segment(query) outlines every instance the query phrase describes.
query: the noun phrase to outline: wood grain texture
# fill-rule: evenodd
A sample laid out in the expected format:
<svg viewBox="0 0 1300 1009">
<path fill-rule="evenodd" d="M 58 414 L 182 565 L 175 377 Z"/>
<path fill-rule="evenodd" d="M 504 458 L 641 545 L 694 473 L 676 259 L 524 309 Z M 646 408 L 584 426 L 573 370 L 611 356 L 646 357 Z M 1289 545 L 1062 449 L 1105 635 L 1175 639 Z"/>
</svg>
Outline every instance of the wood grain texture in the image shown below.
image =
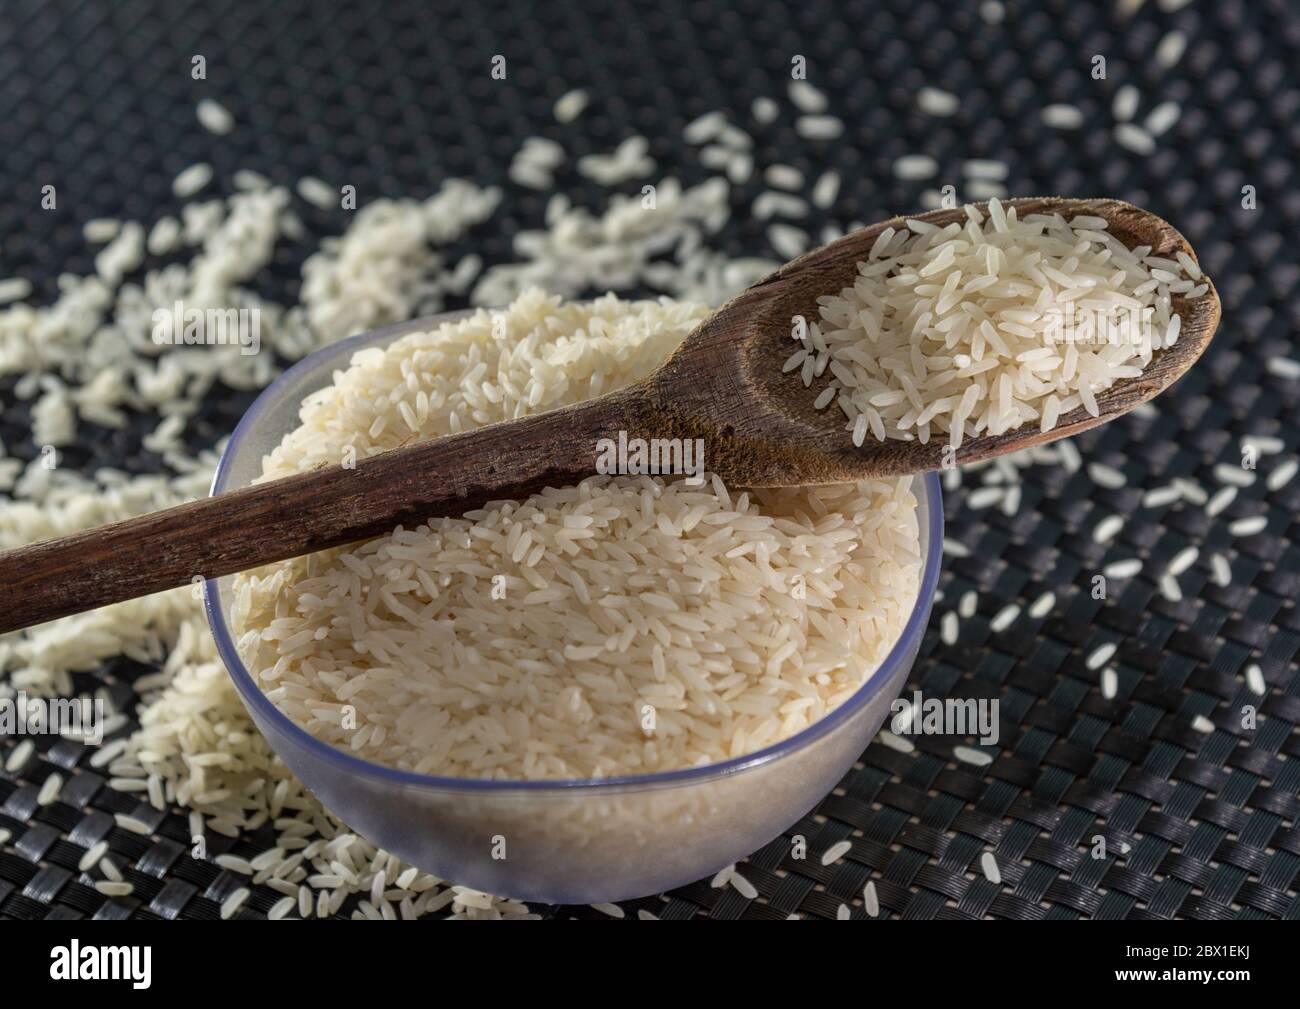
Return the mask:
<svg viewBox="0 0 1300 1009">
<path fill-rule="evenodd" d="M 433 517 L 463 513 L 494 500 L 519 499 L 548 486 L 570 485 L 595 473 L 598 440 L 626 432 L 631 439 L 703 438 L 706 467 L 734 486 L 797 486 L 940 469 L 944 444 L 890 441 L 854 447 L 836 412 L 813 410 L 816 391 L 780 369 L 791 348 L 791 317 L 817 318 L 816 297 L 851 285 L 858 265 L 884 228 L 906 226 L 900 217 L 846 235 L 785 265 L 729 302 L 697 328 L 655 375 L 635 386 L 580 405 L 398 449 L 360 461 L 354 469 L 324 468 L 0 554 L 0 633 L 188 583 L 196 576 L 211 578 L 387 533 L 400 524 L 410 528 Z M 1219 299 L 1211 282 L 1208 294 L 1192 302 L 1176 296 L 1172 307 L 1183 319 L 1177 345 L 1158 353 L 1141 376 L 1119 382 L 1097 398 L 1101 416 L 1094 419 L 1081 408 L 1060 417 L 1057 428 L 1045 434 L 1033 426 L 965 443 L 957 462 L 974 462 L 1086 430 L 1133 409 L 1176 381 L 1204 351 L 1219 324 Z M 1181 234 L 1156 216 L 1121 201 L 1039 198 L 1004 201 L 1022 214 L 1059 212 L 1104 217 L 1114 235 L 1130 247 L 1150 245 L 1155 255 L 1195 254 Z M 961 208 L 916 215 L 940 227 L 964 217 Z"/>
</svg>

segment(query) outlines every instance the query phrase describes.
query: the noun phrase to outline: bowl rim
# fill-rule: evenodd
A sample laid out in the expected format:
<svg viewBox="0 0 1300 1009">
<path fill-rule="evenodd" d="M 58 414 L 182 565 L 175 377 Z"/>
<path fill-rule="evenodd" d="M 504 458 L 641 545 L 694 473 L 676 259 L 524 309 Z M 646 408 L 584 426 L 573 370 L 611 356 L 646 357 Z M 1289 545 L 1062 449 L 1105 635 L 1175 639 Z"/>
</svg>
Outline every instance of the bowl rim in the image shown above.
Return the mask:
<svg viewBox="0 0 1300 1009">
<path fill-rule="evenodd" d="M 857 691 L 821 719 L 801 731 L 754 752 L 715 763 L 669 771 L 601 778 L 553 779 L 485 779 L 429 775 L 390 767 L 355 756 L 314 737 L 272 703 L 241 661 L 224 611 L 218 578 L 204 581 L 204 608 L 217 651 L 245 704 L 315 757 L 347 774 L 381 779 L 386 784 L 452 792 L 491 792 L 570 793 L 576 791 L 664 787 L 690 784 L 740 773 L 785 758 L 827 736 L 873 699 L 889 683 L 914 642 L 924 634 L 938 581 L 943 550 L 943 510 L 939 476 L 933 472 L 919 475 L 919 501 L 925 501 L 928 538 L 916 599 L 905 626 L 879 667 Z M 222 452 L 209 493 L 214 496 L 226 490 L 233 458 L 264 412 L 304 375 L 320 369 L 324 358 L 347 360 L 351 352 L 384 339 L 429 329 L 473 313 L 472 309 L 427 316 L 366 331 L 322 347 L 285 370 L 261 392 L 241 418 Z"/>
</svg>

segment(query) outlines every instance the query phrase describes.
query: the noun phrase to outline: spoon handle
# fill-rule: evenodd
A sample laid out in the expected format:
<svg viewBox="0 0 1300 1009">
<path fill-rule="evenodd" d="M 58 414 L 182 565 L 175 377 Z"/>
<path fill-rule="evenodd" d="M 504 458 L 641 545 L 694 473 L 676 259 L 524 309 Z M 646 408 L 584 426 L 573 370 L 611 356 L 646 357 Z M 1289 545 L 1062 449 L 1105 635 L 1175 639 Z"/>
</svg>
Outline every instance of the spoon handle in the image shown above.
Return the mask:
<svg viewBox="0 0 1300 1009">
<path fill-rule="evenodd" d="M 332 465 L 0 553 L 0 633 L 136 597 L 385 534 L 400 525 L 411 529 L 430 518 L 463 513 L 495 500 L 520 499 L 547 486 L 568 486 L 596 473 L 597 440 L 639 427 L 647 393 L 638 385 L 574 406 L 411 445 L 355 461 L 355 466 Z"/>
</svg>

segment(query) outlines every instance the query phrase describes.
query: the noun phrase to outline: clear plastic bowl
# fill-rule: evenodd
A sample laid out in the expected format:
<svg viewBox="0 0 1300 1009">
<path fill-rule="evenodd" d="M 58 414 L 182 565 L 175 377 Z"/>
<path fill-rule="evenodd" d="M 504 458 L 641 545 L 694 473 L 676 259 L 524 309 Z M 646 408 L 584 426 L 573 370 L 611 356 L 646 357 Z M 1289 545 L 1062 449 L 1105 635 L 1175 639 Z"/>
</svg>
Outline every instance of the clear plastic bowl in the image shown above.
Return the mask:
<svg viewBox="0 0 1300 1009">
<path fill-rule="evenodd" d="M 205 582 L 205 606 L 217 647 L 254 722 L 288 766 L 320 800 L 354 830 L 409 863 L 451 881 L 512 898 L 553 903 L 589 903 L 619 900 L 663 891 L 706 877 L 767 843 L 814 807 L 841 779 L 882 725 L 914 662 L 930 614 L 942 553 L 942 509 L 938 477 L 931 473 L 918 480 L 918 514 L 923 562 L 918 598 L 903 633 L 876 674 L 844 704 L 806 730 L 749 755 L 708 766 L 663 773 L 597 780 L 503 781 L 426 776 L 371 763 L 317 740 L 279 711 L 256 684 L 238 656 L 229 625 L 230 577 Z M 287 371 L 256 400 L 236 428 L 216 472 L 212 494 L 243 487 L 260 474 L 263 457 L 299 422 L 298 409 L 305 395 L 328 384 L 359 348 L 385 345 L 407 333 L 435 326 L 464 313 L 451 313 L 364 333 L 320 350 Z"/>
</svg>

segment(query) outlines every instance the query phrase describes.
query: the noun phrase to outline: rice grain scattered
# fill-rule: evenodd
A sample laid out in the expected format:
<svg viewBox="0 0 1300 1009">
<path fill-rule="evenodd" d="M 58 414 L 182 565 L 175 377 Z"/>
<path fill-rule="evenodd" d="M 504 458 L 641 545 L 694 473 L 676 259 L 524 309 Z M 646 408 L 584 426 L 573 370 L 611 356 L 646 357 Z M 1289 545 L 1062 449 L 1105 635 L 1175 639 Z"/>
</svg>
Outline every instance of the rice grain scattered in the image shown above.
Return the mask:
<svg viewBox="0 0 1300 1009">
<path fill-rule="evenodd" d="M 1281 464 L 1268 475 L 1265 482 L 1267 489 L 1271 491 L 1277 491 L 1289 483 L 1300 469 L 1300 462 L 1293 458 L 1287 460 Z"/>
<path fill-rule="evenodd" d="M 197 118 L 202 126 L 211 133 L 218 135 L 227 135 L 233 130 L 235 123 L 234 118 L 228 110 L 218 102 L 209 98 L 204 98 L 199 101 L 196 107 Z"/>
<path fill-rule="evenodd" d="M 821 858 L 821 865 L 828 866 L 839 860 L 852 849 L 852 843 L 847 840 L 841 840 L 828 848 L 823 854 Z"/>
<path fill-rule="evenodd" d="M 181 171 L 175 178 L 172 185 L 173 192 L 178 198 L 185 199 L 192 196 L 208 185 L 212 177 L 212 167 L 205 163 L 196 163 Z"/>
<path fill-rule="evenodd" d="M 917 92 L 917 103 L 920 110 L 926 114 L 938 117 L 948 117 L 954 115 L 960 107 L 960 102 L 957 96 L 949 92 L 930 86 L 924 86 Z"/>
<path fill-rule="evenodd" d="M 1041 113 L 1041 118 L 1045 125 L 1058 129 L 1075 130 L 1080 128 L 1083 124 L 1084 118 L 1081 110 L 1075 105 L 1064 103 L 1056 103 L 1044 107 Z"/>
<path fill-rule="evenodd" d="M 990 765 L 993 761 L 993 757 L 984 751 L 962 745 L 954 746 L 953 754 L 956 759 L 962 762 L 981 767 Z"/>
<path fill-rule="evenodd" d="M 1257 535 L 1267 529 L 1267 518 L 1261 515 L 1238 519 L 1228 525 L 1228 532 L 1234 537 L 1247 537 Z"/>
<path fill-rule="evenodd" d="M 1140 559 L 1131 558 L 1107 564 L 1102 570 L 1103 575 L 1108 578 L 1127 579 L 1137 576 L 1142 570 L 1143 565 Z"/>
<path fill-rule="evenodd" d="M 863 892 L 864 906 L 865 913 L 870 917 L 875 918 L 879 917 L 880 908 L 877 891 L 874 881 L 868 881 L 865 886 Z"/>
<path fill-rule="evenodd" d="M 47 776 L 38 792 L 37 801 L 38 806 L 49 806 L 58 799 L 63 783 L 63 777 L 56 772 Z"/>
<path fill-rule="evenodd" d="M 1086 667 L 1090 670 L 1095 670 L 1102 667 L 1113 657 L 1117 650 L 1117 645 L 1114 643 L 1105 643 L 1092 651 L 1088 656 L 1086 660 Z"/>
</svg>

